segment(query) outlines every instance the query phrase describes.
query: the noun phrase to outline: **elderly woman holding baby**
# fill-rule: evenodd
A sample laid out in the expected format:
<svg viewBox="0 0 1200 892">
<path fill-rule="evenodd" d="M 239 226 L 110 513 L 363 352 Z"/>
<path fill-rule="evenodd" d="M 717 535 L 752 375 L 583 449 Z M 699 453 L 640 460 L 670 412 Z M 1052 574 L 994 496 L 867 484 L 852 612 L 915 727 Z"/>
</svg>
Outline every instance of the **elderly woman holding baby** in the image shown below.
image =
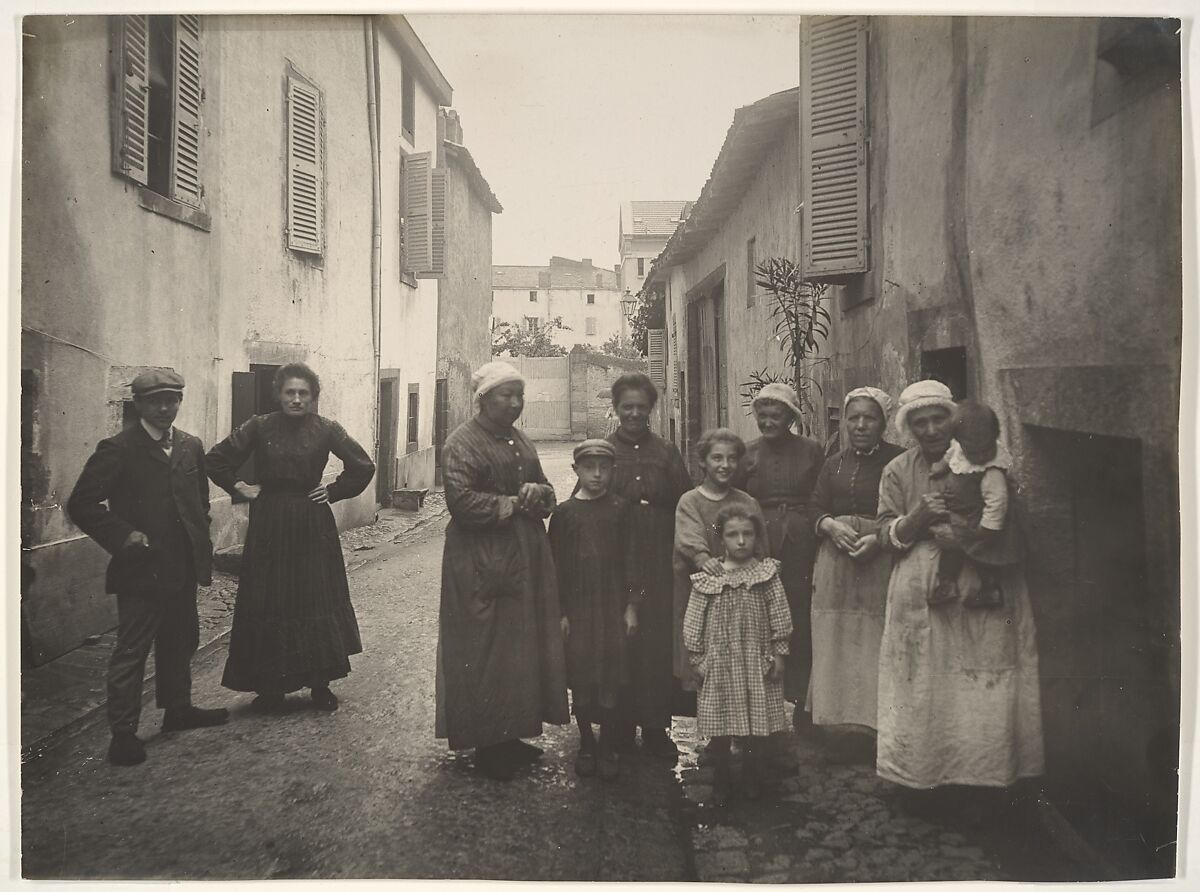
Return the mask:
<svg viewBox="0 0 1200 892">
<path fill-rule="evenodd" d="M 949 389 L 938 381 L 918 381 L 902 391 L 895 423 L 897 431 L 917 442 L 884 468 L 879 489 L 877 544 L 894 557 L 879 658 L 877 771 L 881 777 L 914 790 L 956 785 L 1000 788 L 1044 771 L 1037 652 L 1034 623 L 1021 563 L 1001 560 L 992 568 L 974 558 L 977 542 L 1001 531 L 987 531 L 987 512 L 972 525 L 958 517 L 954 503 L 971 485 L 978 491 L 991 472 L 1008 464 L 996 439 L 978 454 L 964 455 L 963 446 L 977 439 L 977 431 L 956 431 L 961 421 Z M 957 562 L 950 598 L 943 595 L 941 554 L 964 551 L 968 559 Z M 995 598 L 978 598 L 985 577 L 995 589 Z M 991 432 L 1000 431 L 993 415 L 984 407 Z M 1013 523 L 992 517 L 992 526 Z"/>
</svg>

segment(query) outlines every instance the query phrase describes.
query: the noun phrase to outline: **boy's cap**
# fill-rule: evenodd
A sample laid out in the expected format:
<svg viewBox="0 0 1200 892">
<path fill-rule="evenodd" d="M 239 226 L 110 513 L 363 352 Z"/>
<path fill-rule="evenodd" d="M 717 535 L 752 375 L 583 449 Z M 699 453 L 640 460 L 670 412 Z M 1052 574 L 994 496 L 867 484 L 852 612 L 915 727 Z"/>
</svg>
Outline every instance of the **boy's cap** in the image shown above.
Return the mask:
<svg viewBox="0 0 1200 892">
<path fill-rule="evenodd" d="M 168 391 L 182 394 L 185 385 L 183 377 L 170 370 L 156 370 L 139 373 L 131 383 L 131 389 L 134 396 L 143 396 L 160 392 Z"/>
<path fill-rule="evenodd" d="M 584 441 L 577 445 L 573 452 L 573 460 L 578 461 L 586 457 L 603 457 L 615 461 L 615 448 L 606 440 L 598 438 L 592 438 Z"/>
</svg>

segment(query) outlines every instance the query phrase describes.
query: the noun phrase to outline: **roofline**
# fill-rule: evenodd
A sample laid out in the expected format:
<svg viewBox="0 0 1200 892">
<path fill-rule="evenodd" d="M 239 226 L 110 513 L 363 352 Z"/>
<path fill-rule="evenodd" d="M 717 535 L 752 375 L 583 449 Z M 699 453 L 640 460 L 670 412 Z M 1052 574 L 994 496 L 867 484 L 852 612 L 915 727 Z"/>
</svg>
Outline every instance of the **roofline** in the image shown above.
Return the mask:
<svg viewBox="0 0 1200 892">
<path fill-rule="evenodd" d="M 455 143 L 449 140 L 442 140 L 448 157 L 462 164 L 468 174 L 468 178 L 473 189 L 492 213 L 498 214 L 503 212 L 503 208 L 479 168 L 469 150 L 463 145 Z"/>
<path fill-rule="evenodd" d="M 433 93 L 440 106 L 451 106 L 453 89 L 404 15 L 377 15 L 383 25 L 382 29 L 394 42 L 402 55 L 414 62 L 423 80 Z"/>
<path fill-rule="evenodd" d="M 736 145 L 747 129 L 763 122 L 775 106 L 789 109 L 798 119 L 799 113 L 799 88 L 795 87 L 774 93 L 749 105 L 737 108 L 725 139 L 699 197 L 694 201 L 684 222 L 679 225 L 653 263 L 643 282 L 643 289 L 665 279 L 666 270 L 689 260 L 714 237 L 718 228 L 731 216 L 737 204 L 711 211 L 709 206 L 714 200 L 714 192 L 724 184 L 730 169 L 736 162 L 735 154 L 751 154 L 757 148 L 753 143 L 749 147 Z M 786 114 L 780 121 L 786 120 L 792 115 Z M 682 244 L 689 239 L 693 242 L 689 245 Z M 755 168 L 760 167 L 766 153 Z M 772 122 L 768 117 L 766 122 L 769 127 Z M 714 214 L 714 220 L 707 219 Z"/>
</svg>

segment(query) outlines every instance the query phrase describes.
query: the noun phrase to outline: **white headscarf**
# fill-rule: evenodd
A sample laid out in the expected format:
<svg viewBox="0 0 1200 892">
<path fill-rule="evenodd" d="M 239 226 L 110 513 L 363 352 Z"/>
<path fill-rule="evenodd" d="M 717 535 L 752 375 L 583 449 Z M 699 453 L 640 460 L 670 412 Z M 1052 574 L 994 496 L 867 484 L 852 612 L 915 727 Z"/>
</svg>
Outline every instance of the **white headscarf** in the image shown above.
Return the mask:
<svg viewBox="0 0 1200 892">
<path fill-rule="evenodd" d="M 752 401 L 752 410 L 761 401 L 769 400 L 777 402 L 787 406 L 794 416 L 793 422 L 799 424 L 803 414 L 800 408 L 799 399 L 795 390 L 786 384 L 779 382 L 773 382 L 765 385 L 759 390 Z"/>
<path fill-rule="evenodd" d="M 474 393 L 474 399 L 477 401 L 491 390 L 503 384 L 515 382 L 525 383 L 525 379 L 518 370 L 508 363 L 500 360 L 494 360 L 485 364 L 475 371 L 472 376 L 472 386 Z"/>
<path fill-rule="evenodd" d="M 864 398 L 872 400 L 880 407 L 885 424 L 891 411 L 892 405 L 892 399 L 885 391 L 871 386 L 864 386 L 855 389 L 846 394 L 843 404 L 843 414 L 847 410 L 849 403 L 855 399 Z"/>
<path fill-rule="evenodd" d="M 912 383 L 904 389 L 899 398 L 899 406 L 895 420 L 896 429 L 903 435 L 908 435 L 907 416 L 913 410 L 930 406 L 939 406 L 952 413 L 957 409 L 949 388 L 941 382 L 930 379 Z"/>
</svg>

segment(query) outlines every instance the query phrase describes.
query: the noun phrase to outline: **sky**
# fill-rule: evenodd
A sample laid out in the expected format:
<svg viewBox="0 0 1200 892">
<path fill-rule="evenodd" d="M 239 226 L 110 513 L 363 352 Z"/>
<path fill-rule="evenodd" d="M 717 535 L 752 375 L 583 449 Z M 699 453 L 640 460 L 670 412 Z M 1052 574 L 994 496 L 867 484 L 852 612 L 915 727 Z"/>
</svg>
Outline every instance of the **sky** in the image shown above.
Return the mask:
<svg viewBox="0 0 1200 892">
<path fill-rule="evenodd" d="M 493 264 L 547 265 L 550 255 L 591 259 L 595 265 L 610 267 L 618 262 L 619 206 L 623 200 L 695 200 L 709 175 L 736 108 L 798 84 L 799 19 L 794 16 L 670 15 L 407 15 L 409 21 L 452 86 L 454 107 L 460 114 L 466 144 L 505 210 L 493 218 Z"/>
</svg>

